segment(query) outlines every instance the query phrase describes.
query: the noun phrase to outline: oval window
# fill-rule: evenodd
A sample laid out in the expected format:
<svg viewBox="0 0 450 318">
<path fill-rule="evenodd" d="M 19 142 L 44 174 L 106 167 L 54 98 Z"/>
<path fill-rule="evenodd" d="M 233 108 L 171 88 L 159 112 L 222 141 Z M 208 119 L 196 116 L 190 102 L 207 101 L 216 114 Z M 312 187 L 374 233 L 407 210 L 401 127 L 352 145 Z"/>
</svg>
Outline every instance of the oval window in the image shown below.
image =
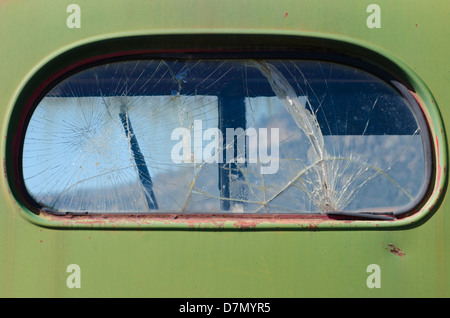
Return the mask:
<svg viewBox="0 0 450 318">
<path fill-rule="evenodd" d="M 430 178 L 429 143 L 426 126 L 419 107 L 400 84 L 374 75 L 362 69 L 327 61 L 296 60 L 198 59 L 144 59 L 114 62 L 85 69 L 60 81 L 38 103 L 28 123 L 22 152 L 24 185 L 36 204 L 56 213 L 150 213 L 154 212 L 239 213 L 341 213 L 398 214 L 410 209 L 422 199 Z"/>
</svg>

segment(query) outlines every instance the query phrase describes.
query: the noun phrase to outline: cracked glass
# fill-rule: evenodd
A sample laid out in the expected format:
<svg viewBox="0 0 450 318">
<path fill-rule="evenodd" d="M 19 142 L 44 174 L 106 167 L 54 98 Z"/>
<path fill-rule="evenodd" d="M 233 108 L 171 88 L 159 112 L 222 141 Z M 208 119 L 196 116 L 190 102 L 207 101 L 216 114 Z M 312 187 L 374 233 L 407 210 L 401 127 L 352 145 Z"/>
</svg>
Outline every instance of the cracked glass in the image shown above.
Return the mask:
<svg viewBox="0 0 450 318">
<path fill-rule="evenodd" d="M 305 60 L 191 59 L 142 59 L 116 62 L 94 66 L 67 77 L 55 86 L 39 101 L 28 123 L 22 151 L 23 178 L 28 193 L 39 207 L 58 213 L 269 213 L 324 214 L 335 212 L 370 213 L 393 213 L 403 210 L 421 198 L 428 182 L 426 140 L 419 113 L 405 96 L 389 82 L 361 69 L 333 62 Z"/>
</svg>

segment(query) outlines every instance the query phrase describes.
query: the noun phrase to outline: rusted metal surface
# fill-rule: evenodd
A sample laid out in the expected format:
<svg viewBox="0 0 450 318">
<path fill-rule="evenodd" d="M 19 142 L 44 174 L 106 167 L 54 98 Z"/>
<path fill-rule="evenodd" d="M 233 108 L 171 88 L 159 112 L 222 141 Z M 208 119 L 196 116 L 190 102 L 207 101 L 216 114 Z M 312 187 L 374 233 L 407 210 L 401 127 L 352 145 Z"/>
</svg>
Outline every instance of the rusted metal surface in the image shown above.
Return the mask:
<svg viewBox="0 0 450 318">
<path fill-rule="evenodd" d="M 374 228 L 396 226 L 395 219 L 391 221 L 368 221 L 345 219 L 338 220 L 334 217 L 330 217 L 326 215 L 288 215 L 284 214 L 280 215 L 274 214 L 270 215 L 240 214 L 136 214 L 77 214 L 57 215 L 41 210 L 38 217 L 43 221 L 40 225 L 53 227 L 74 228 L 96 228 L 100 229 L 104 228 L 108 229 L 117 228 L 134 228 L 149 229 L 153 228 L 180 229 L 241 230 L 281 230 L 285 229 L 310 230 L 333 229 L 337 230 L 354 229 L 367 226 Z"/>
<path fill-rule="evenodd" d="M 386 245 L 385 249 L 392 253 L 393 254 L 397 256 L 402 257 L 406 256 L 406 254 L 407 253 L 403 252 L 404 251 L 393 244 L 386 244 Z"/>
<path fill-rule="evenodd" d="M 296 215 L 292 216 L 284 215 L 233 215 L 221 214 L 217 215 L 211 214 L 105 214 L 75 215 L 71 214 L 65 215 L 57 215 L 44 211 L 40 211 L 40 217 L 51 222 L 56 222 L 61 225 L 69 227 L 77 226 L 100 227 L 118 227 L 135 226 L 140 227 L 165 226 L 169 228 L 172 226 L 176 228 L 183 227 L 189 228 L 208 229 L 208 228 L 217 230 L 229 228 L 230 229 L 255 229 L 259 226 L 267 225 L 276 229 L 285 226 L 292 226 L 302 228 L 312 229 L 317 228 L 318 225 L 331 220 L 328 216 L 306 216 Z M 353 221 L 345 221 L 350 224 Z"/>
</svg>

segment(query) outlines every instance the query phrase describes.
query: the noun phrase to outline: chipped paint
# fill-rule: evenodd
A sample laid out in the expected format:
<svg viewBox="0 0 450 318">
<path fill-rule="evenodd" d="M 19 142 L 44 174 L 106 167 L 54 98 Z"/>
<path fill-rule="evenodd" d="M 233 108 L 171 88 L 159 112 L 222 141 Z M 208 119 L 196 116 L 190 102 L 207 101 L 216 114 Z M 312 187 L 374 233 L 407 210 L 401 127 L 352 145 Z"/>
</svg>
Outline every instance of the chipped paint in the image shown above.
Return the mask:
<svg viewBox="0 0 450 318">
<path fill-rule="evenodd" d="M 326 215 L 266 215 L 244 214 L 219 214 L 215 215 L 201 214 L 92 214 L 72 215 L 74 214 L 57 215 L 41 210 L 39 213 L 38 218 L 45 221 L 42 225 L 47 226 L 50 224 L 53 226 L 67 228 L 92 228 L 103 229 L 114 228 L 118 229 L 123 228 L 132 228 L 136 229 L 153 228 L 161 228 L 211 230 L 273 230 L 294 229 L 314 231 L 332 228 L 337 229 L 346 229 L 355 228 L 363 223 L 370 223 L 376 227 L 380 224 L 392 223 L 394 221 L 364 221 L 344 220 L 338 221 Z"/>
<path fill-rule="evenodd" d="M 386 245 L 385 249 L 392 253 L 393 254 L 397 256 L 402 257 L 406 256 L 406 252 L 405 254 L 402 249 L 399 248 L 393 244 L 386 244 Z"/>
</svg>

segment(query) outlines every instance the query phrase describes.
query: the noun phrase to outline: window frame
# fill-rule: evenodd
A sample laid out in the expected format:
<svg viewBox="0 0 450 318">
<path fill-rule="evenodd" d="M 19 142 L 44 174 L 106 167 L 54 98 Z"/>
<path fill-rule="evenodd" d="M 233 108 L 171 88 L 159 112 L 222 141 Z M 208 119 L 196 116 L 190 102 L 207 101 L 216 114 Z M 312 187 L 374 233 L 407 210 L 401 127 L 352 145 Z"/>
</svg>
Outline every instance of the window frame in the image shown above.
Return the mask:
<svg viewBox="0 0 450 318">
<path fill-rule="evenodd" d="M 363 215 L 351 213 L 332 213 L 328 215 L 317 215 L 297 214 L 289 215 L 277 214 L 257 215 L 249 213 L 236 214 L 218 213 L 210 214 L 169 212 L 165 213 L 128 214 L 114 213 L 102 214 L 70 213 L 70 217 L 80 217 L 81 225 L 90 223 L 100 219 L 122 223 L 132 227 L 144 221 L 154 227 L 161 222 L 165 224 L 170 223 L 170 227 L 177 227 L 175 220 L 181 220 L 180 224 L 199 225 L 200 229 L 206 224 L 206 228 L 222 228 L 225 224 L 237 222 L 240 228 L 259 226 L 270 228 L 289 227 L 293 224 L 302 224 L 301 228 L 318 225 L 327 227 L 343 221 L 370 222 L 397 221 L 419 212 L 430 196 L 431 185 L 436 181 L 434 167 L 436 167 L 433 145 L 429 124 L 424 113 L 424 107 L 413 93 L 413 89 L 409 81 L 405 81 L 405 77 L 389 72 L 377 63 L 372 63 L 348 54 L 337 53 L 333 50 L 320 51 L 315 48 L 304 48 L 300 51 L 270 45 L 262 51 L 260 47 L 243 48 L 238 46 L 214 51 L 209 48 L 155 49 L 124 51 L 116 51 L 112 53 L 94 55 L 87 58 L 76 59 L 72 55 L 72 60 L 69 64 L 66 57 L 62 57 L 64 67 L 55 72 L 54 66 L 49 69 L 54 71 L 42 82 L 42 75 L 35 75 L 33 79 L 39 84 L 37 88 L 22 91 L 22 95 L 27 97 L 26 107 L 22 107 L 22 112 L 16 129 L 15 137 L 12 141 L 13 157 L 17 160 L 13 163 L 8 176 L 14 175 L 11 188 L 17 201 L 33 214 L 32 218 L 44 216 L 46 220 L 54 224 L 60 223 L 59 217 L 68 215 L 67 213 L 59 214 L 37 205 L 25 189 L 21 161 L 25 131 L 33 111 L 48 92 L 64 79 L 74 74 L 97 65 L 119 61 L 144 58 L 158 59 L 169 56 L 173 58 L 200 58 L 204 58 L 208 56 L 213 59 L 230 58 L 240 59 L 257 54 L 260 58 L 308 59 L 319 60 L 343 64 L 368 72 L 382 79 L 396 90 L 407 100 L 423 134 L 422 139 L 430 141 L 423 143 L 425 155 L 425 183 L 422 187 L 420 195 L 406 207 L 391 216 L 381 215 Z"/>
</svg>

